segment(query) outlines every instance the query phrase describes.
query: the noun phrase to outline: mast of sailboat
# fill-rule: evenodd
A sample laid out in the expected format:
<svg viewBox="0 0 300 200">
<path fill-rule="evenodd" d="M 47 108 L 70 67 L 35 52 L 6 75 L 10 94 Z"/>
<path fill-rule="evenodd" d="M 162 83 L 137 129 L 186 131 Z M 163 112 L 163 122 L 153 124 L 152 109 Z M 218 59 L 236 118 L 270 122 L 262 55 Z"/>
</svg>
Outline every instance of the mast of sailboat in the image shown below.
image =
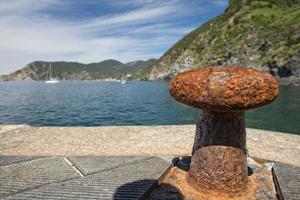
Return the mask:
<svg viewBox="0 0 300 200">
<path fill-rule="evenodd" d="M 53 79 L 52 78 L 52 72 L 51 67 L 51 63 L 49 63 L 50 73 L 50 77 L 49 75 L 50 79 L 49 80 Z"/>
<path fill-rule="evenodd" d="M 48 71 L 47 69 L 46 74 L 45 80 L 47 81 L 49 72 L 49 69 Z M 46 66 L 47 65 L 43 64 L 43 68 L 46 68 Z"/>
</svg>

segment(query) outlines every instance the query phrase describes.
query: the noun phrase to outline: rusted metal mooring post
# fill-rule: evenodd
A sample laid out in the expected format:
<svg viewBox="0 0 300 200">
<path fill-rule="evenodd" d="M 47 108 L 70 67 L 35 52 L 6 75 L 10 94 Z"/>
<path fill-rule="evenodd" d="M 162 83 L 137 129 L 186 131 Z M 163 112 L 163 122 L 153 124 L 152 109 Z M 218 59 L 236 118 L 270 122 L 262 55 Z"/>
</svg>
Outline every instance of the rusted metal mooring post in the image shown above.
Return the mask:
<svg viewBox="0 0 300 200">
<path fill-rule="evenodd" d="M 244 111 L 270 103 L 277 97 L 279 90 L 278 82 L 273 76 L 267 73 L 240 67 L 210 67 L 206 68 L 201 68 L 179 74 L 170 82 L 170 94 L 178 101 L 197 108 L 202 109 L 202 117 L 197 126 L 194 144 L 192 152 L 192 160 L 189 172 L 187 178 L 188 183 L 195 189 L 206 192 L 210 190 L 228 193 L 236 193 L 246 190 L 247 181 L 246 138 Z"/>
</svg>

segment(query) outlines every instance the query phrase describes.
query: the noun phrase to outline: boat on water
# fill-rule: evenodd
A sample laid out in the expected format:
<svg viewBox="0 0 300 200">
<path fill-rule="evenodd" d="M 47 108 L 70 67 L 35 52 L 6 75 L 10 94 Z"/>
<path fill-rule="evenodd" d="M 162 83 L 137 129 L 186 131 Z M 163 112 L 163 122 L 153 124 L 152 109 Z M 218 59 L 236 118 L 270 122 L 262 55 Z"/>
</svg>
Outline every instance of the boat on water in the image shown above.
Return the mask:
<svg viewBox="0 0 300 200">
<path fill-rule="evenodd" d="M 52 84 L 60 82 L 58 79 L 52 78 L 52 75 L 51 64 L 49 64 L 49 72 L 48 70 L 45 82 L 47 84 Z M 48 75 L 49 73 L 49 77 L 48 79 Z"/>
<path fill-rule="evenodd" d="M 120 83 L 123 84 L 127 84 L 128 83 L 128 79 L 132 77 L 131 76 L 130 74 L 125 75 L 127 76 L 122 76 L 120 80 Z"/>
</svg>

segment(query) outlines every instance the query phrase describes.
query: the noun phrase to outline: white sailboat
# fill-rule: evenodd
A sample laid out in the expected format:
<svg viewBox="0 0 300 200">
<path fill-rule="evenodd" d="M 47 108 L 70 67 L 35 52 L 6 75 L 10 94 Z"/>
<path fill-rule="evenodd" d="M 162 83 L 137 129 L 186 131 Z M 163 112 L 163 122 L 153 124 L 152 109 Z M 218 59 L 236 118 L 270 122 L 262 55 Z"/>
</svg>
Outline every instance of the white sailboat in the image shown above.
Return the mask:
<svg viewBox="0 0 300 200">
<path fill-rule="evenodd" d="M 52 75 L 51 64 L 49 64 L 49 78 L 47 81 L 48 75 L 46 78 L 45 83 L 48 83 L 46 84 L 51 83 L 57 83 L 60 81 L 54 78 L 52 78 Z"/>
<path fill-rule="evenodd" d="M 129 82 L 126 80 L 129 80 L 127 79 L 131 77 L 131 75 L 125 75 L 127 76 L 122 76 L 121 80 L 120 81 L 121 84 L 126 84 Z"/>
</svg>

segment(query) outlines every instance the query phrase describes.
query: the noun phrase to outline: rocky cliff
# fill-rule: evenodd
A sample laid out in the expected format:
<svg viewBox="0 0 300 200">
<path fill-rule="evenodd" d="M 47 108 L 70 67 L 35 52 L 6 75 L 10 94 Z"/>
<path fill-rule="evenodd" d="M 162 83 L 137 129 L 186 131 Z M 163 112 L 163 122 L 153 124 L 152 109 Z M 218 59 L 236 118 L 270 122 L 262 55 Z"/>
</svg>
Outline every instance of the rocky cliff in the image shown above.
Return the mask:
<svg viewBox="0 0 300 200">
<path fill-rule="evenodd" d="M 4 80 L 8 81 L 13 80 L 45 80 L 49 71 L 49 66 L 51 63 L 52 69 L 52 77 L 62 80 L 89 80 L 108 79 L 112 78 L 115 79 L 119 79 L 127 75 L 135 74 L 150 67 L 156 60 L 154 59 L 150 59 L 146 61 L 137 61 L 126 63 L 125 64 L 115 60 L 107 60 L 100 62 L 96 63 L 84 64 L 76 62 L 54 62 L 36 61 L 28 64 L 23 68 L 12 73 L 8 75 L 0 76 L 0 80 Z"/>
<path fill-rule="evenodd" d="M 253 68 L 269 72 L 280 79 L 283 84 L 295 84 L 300 83 L 300 0 L 230 0 L 229 5 L 225 12 L 204 24 L 184 37 L 165 53 L 150 69 L 145 77 L 151 80 L 166 80 L 171 78 L 178 73 L 203 66 L 219 66 L 232 65 Z"/>
</svg>

